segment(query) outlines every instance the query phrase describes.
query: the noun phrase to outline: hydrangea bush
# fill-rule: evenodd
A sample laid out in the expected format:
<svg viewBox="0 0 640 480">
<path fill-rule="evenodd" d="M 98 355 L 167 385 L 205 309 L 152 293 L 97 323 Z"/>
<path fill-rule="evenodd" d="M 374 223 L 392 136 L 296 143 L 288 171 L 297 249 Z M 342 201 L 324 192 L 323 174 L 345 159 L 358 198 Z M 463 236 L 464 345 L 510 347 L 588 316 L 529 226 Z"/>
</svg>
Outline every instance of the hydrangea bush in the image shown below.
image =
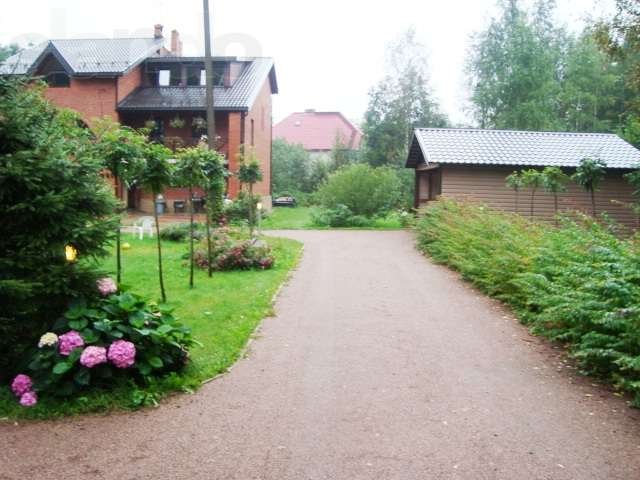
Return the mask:
<svg viewBox="0 0 640 480">
<path fill-rule="evenodd" d="M 119 292 L 112 279 L 99 279 L 96 286 L 99 295 L 92 299 L 79 299 L 73 302 L 64 315 L 53 324 L 52 331 L 44 333 L 24 363 L 25 369 L 12 380 L 11 389 L 23 406 L 36 405 L 37 393 L 61 396 L 68 396 L 89 387 L 108 387 L 124 379 L 132 379 L 139 383 L 148 382 L 151 378 L 182 369 L 188 361 L 188 348 L 195 343 L 188 328 L 176 321 L 169 308 L 157 306 L 130 292 Z"/>
</svg>

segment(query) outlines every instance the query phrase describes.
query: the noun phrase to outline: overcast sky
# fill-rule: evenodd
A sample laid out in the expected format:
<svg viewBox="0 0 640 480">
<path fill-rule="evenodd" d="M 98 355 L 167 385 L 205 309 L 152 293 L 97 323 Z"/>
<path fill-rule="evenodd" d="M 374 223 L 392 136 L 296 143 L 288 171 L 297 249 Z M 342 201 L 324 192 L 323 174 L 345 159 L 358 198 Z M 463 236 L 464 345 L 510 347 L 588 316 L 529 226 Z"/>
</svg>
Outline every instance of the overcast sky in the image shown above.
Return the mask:
<svg viewBox="0 0 640 480">
<path fill-rule="evenodd" d="M 292 112 L 310 108 L 341 111 L 358 122 L 366 109 L 368 90 L 382 77 L 384 70 L 385 46 L 407 28 L 414 26 L 419 39 L 426 45 L 434 93 L 445 111 L 455 123 L 470 123 L 464 107 L 467 94 L 463 68 L 470 35 L 483 27 L 496 12 L 496 0 L 395 0 L 391 2 L 351 0 L 325 0 L 318 2 L 295 0 L 211 0 L 213 16 L 214 53 L 218 55 L 259 55 L 275 57 L 280 93 L 274 97 L 274 116 L 277 121 Z M 0 43 L 39 41 L 49 38 L 88 38 L 122 36 L 149 36 L 155 23 L 164 24 L 167 35 L 174 28 L 180 31 L 187 54 L 201 54 L 203 50 L 202 0 L 112 0 L 105 2 L 82 0 L 21 0 L 5 2 L 0 19 Z M 613 0 L 558 0 L 558 18 L 573 30 L 580 29 L 585 18 L 611 12 Z"/>
</svg>

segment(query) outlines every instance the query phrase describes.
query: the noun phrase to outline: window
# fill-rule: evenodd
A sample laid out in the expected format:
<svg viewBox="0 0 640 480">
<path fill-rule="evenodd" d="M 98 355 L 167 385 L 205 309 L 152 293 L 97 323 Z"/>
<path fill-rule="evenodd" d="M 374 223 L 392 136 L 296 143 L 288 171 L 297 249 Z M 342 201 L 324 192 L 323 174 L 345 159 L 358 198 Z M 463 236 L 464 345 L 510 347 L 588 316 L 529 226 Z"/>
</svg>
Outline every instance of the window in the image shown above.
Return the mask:
<svg viewBox="0 0 640 480">
<path fill-rule="evenodd" d="M 254 131 L 254 119 L 251 119 L 251 124 L 250 128 L 251 128 L 250 132 L 251 138 L 251 146 L 254 146 L 255 144 Z"/>
<path fill-rule="evenodd" d="M 170 86 L 171 74 L 170 70 L 160 70 L 158 73 L 158 86 Z"/>
<path fill-rule="evenodd" d="M 187 85 L 192 86 L 206 86 L 206 70 L 199 67 L 189 67 L 187 70 Z M 213 86 L 224 86 L 224 65 L 214 64 L 213 69 Z"/>
<path fill-rule="evenodd" d="M 45 78 L 45 82 L 51 87 L 70 87 L 70 79 L 69 75 L 64 72 L 53 72 L 48 74 L 47 74 Z"/>
<path fill-rule="evenodd" d="M 188 66 L 187 69 L 187 86 L 199 86 L 204 85 L 205 74 L 203 70 L 198 66 Z"/>
</svg>

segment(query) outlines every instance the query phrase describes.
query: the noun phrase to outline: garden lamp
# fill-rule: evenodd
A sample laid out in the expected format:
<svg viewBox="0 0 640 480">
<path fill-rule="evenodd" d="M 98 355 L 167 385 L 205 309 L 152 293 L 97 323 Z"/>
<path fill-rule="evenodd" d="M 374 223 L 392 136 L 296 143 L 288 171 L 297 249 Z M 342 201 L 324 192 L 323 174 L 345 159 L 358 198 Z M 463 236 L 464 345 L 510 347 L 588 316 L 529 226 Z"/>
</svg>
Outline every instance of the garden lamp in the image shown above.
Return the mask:
<svg viewBox="0 0 640 480">
<path fill-rule="evenodd" d="M 71 263 L 76 261 L 78 253 L 77 249 L 74 246 L 70 245 L 66 245 L 65 248 L 65 257 L 67 261 Z"/>
</svg>

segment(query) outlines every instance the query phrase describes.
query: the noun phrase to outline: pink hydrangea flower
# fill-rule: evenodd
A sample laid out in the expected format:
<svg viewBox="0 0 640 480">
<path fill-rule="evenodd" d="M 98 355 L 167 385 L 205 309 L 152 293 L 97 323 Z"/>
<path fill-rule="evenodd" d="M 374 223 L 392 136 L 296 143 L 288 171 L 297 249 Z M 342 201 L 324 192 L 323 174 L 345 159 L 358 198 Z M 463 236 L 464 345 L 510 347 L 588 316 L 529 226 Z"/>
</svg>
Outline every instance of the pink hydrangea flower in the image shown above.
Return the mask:
<svg viewBox="0 0 640 480">
<path fill-rule="evenodd" d="M 107 352 L 106 348 L 102 347 L 94 346 L 89 346 L 84 349 L 81 355 L 80 360 L 80 364 L 88 368 L 92 368 L 97 365 L 107 362 Z"/>
<path fill-rule="evenodd" d="M 117 292 L 117 286 L 114 280 L 108 277 L 103 277 L 105 278 L 98 279 L 96 282 L 97 287 L 101 295 L 106 297 L 107 296 Z"/>
<path fill-rule="evenodd" d="M 37 399 L 37 394 L 33 391 L 28 391 L 21 395 L 19 403 L 23 406 L 25 407 L 29 407 L 33 406 L 37 403 L 38 397 Z"/>
<path fill-rule="evenodd" d="M 22 374 L 18 374 L 14 379 L 11 385 L 11 389 L 14 394 L 19 397 L 31 390 L 33 384 L 31 379 L 29 376 Z"/>
<path fill-rule="evenodd" d="M 128 341 L 122 340 L 116 340 L 109 347 L 107 357 L 117 368 L 127 368 L 133 365 L 135 361 L 136 350 L 134 344 Z"/>
<path fill-rule="evenodd" d="M 76 331 L 72 330 L 58 337 L 59 353 L 64 356 L 68 356 L 74 349 L 79 348 L 84 346 L 84 341 L 80 334 Z"/>
</svg>

